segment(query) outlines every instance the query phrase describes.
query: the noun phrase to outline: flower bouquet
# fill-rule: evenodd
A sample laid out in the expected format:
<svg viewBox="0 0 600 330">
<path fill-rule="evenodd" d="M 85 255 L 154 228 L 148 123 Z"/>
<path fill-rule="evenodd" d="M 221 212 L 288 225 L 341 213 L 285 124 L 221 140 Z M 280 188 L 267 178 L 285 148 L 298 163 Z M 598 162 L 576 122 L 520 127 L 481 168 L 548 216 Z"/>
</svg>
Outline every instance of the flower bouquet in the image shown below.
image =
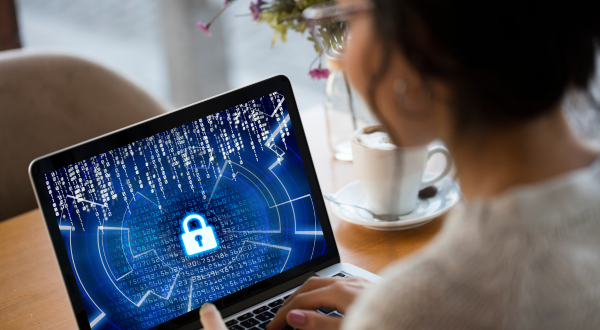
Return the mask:
<svg viewBox="0 0 600 330">
<path fill-rule="evenodd" d="M 305 9 L 311 6 L 322 3 L 328 2 L 328 0 L 276 0 L 268 1 L 258 0 L 255 2 L 251 2 L 249 9 L 253 21 L 258 22 L 265 22 L 274 29 L 274 33 L 272 43 L 273 47 L 279 37 L 285 43 L 287 33 L 290 29 L 297 32 L 304 34 L 307 29 L 307 23 L 302 14 Z M 317 53 L 317 57 L 312 62 L 309 67 L 309 75 L 314 79 L 328 78 L 330 73 L 328 69 L 322 67 L 322 57 L 323 53 L 317 42 L 313 36 L 309 34 L 308 40 L 312 42 Z M 201 22 L 197 23 L 198 27 L 205 32 L 207 36 L 211 35 L 210 28 L 211 24 L 236 0 L 225 0 L 223 8 L 213 16 L 211 20 L 205 24 Z M 320 35 L 332 34 L 331 37 L 336 38 L 341 38 L 342 30 L 333 32 L 323 29 L 319 30 Z M 318 60 L 318 67 L 315 66 Z"/>
</svg>

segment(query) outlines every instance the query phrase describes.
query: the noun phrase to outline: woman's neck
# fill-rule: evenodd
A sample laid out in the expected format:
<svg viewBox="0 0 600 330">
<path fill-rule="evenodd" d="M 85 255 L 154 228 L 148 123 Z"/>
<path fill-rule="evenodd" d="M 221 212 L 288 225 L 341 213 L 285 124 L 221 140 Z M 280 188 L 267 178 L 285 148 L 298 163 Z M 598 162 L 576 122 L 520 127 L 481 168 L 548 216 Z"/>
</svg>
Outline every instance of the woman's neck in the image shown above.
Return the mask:
<svg viewBox="0 0 600 330">
<path fill-rule="evenodd" d="M 556 110 L 550 114 L 526 123 L 500 131 L 489 133 L 484 137 L 461 138 L 459 142 L 447 143 L 449 148 L 453 155 L 462 192 L 466 199 L 488 199 L 516 185 L 527 184 L 545 180 L 553 177 L 591 164 L 598 156 L 598 151 L 591 148 L 574 136 L 560 110 Z"/>
</svg>

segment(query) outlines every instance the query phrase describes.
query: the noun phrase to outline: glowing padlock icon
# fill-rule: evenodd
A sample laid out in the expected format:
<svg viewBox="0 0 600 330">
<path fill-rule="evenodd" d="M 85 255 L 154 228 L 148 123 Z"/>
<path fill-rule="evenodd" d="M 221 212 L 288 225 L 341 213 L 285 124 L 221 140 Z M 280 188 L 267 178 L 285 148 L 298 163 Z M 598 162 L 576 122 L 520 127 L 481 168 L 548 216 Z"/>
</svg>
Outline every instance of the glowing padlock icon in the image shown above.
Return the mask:
<svg viewBox="0 0 600 330">
<path fill-rule="evenodd" d="M 201 215 L 195 214 L 190 214 L 183 219 L 183 228 L 184 232 L 181 237 L 185 251 L 188 256 L 192 256 L 202 252 L 206 252 L 218 248 L 218 242 L 213 227 L 206 225 L 206 221 Z M 190 231 L 190 225 L 194 228 Z"/>
</svg>

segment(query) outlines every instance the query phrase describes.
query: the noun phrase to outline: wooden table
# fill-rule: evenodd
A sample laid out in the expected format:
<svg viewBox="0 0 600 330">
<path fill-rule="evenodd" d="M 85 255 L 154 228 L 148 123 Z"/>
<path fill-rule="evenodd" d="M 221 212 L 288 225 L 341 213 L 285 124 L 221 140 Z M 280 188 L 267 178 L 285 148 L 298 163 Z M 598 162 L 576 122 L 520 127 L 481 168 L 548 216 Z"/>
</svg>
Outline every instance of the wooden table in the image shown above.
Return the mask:
<svg viewBox="0 0 600 330">
<path fill-rule="evenodd" d="M 62 279 L 41 213 L 36 209 L 0 223 L 0 329 L 61 329 L 76 328 L 76 324 Z M 334 215 L 327 202 L 328 211 L 341 256 L 342 262 L 351 263 L 375 273 L 379 272 L 387 265 L 421 248 L 437 233 L 441 225 L 440 218 L 418 228 L 393 232 L 376 231 L 345 222 Z M 331 193 L 356 179 L 351 163 L 334 160 L 326 142 L 324 110 L 319 106 L 301 112 L 312 156 L 323 193 Z"/>
</svg>

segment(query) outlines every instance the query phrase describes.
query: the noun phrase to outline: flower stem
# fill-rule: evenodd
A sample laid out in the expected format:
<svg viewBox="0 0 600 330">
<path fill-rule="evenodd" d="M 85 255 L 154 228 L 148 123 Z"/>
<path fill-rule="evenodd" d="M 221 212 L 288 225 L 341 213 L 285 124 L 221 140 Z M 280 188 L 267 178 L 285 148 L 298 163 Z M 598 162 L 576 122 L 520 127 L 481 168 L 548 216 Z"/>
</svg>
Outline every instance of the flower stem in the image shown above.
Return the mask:
<svg viewBox="0 0 600 330">
<path fill-rule="evenodd" d="M 317 60 L 318 59 L 320 58 L 321 54 L 319 53 L 316 58 L 312 61 L 309 67 L 309 71 L 313 66 L 314 64 Z"/>
<path fill-rule="evenodd" d="M 352 117 L 353 126 L 355 132 L 357 129 L 357 123 L 355 111 L 354 109 L 352 93 L 351 88 L 347 74 L 345 70 L 342 71 L 344 79 L 344 81 L 347 89 L 349 100 L 348 98 L 349 104 L 349 106 Z"/>
<path fill-rule="evenodd" d="M 206 25 L 207 28 L 209 28 L 212 23 L 230 6 L 228 5 L 232 3 L 236 0 L 233 0 L 229 2 L 227 6 L 225 6 L 218 12 L 216 14 Z"/>
<path fill-rule="evenodd" d="M 282 23 L 287 21 L 298 20 L 302 19 L 302 15 L 293 15 L 288 17 L 280 19 L 277 20 L 277 24 Z"/>
</svg>

